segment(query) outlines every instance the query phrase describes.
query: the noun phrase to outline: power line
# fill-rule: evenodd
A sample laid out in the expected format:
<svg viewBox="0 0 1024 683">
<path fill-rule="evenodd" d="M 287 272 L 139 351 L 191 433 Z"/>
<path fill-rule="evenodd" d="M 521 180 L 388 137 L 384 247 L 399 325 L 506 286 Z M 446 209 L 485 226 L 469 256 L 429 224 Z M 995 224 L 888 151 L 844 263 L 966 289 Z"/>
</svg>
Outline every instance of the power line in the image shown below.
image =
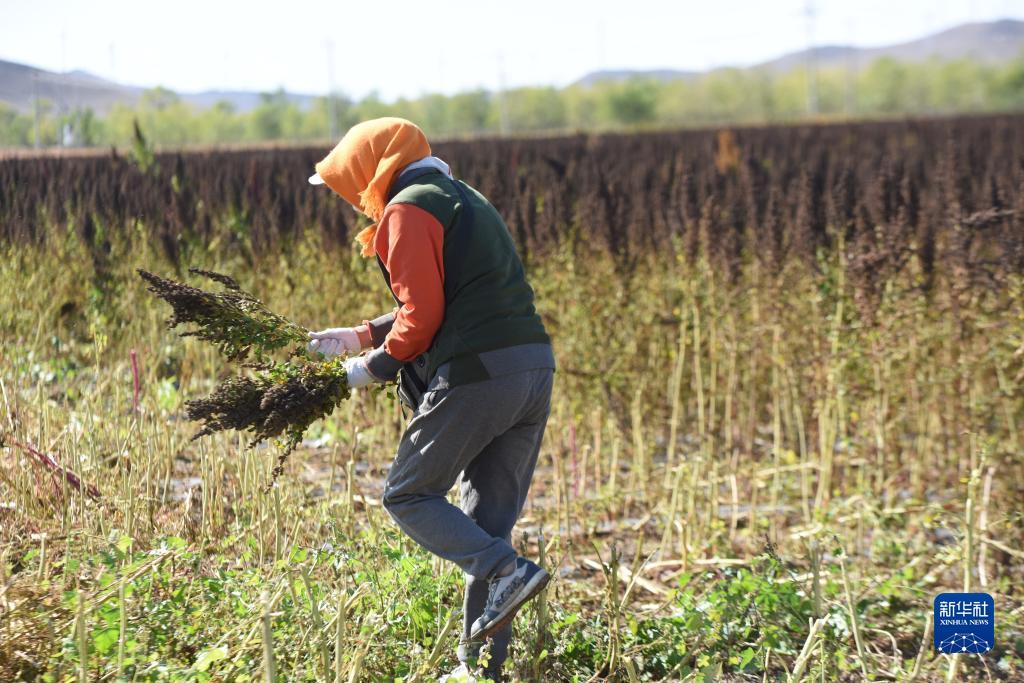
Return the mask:
<svg viewBox="0 0 1024 683">
<path fill-rule="evenodd" d="M 329 39 L 325 41 L 325 46 L 327 59 L 328 91 L 327 99 L 329 124 L 328 122 L 329 136 L 330 140 L 334 141 L 337 136 L 337 131 L 334 70 L 334 42 Z"/>
<path fill-rule="evenodd" d="M 806 18 L 807 41 L 806 58 L 807 88 L 807 106 L 808 114 L 813 115 L 818 112 L 818 90 L 816 60 L 817 56 L 814 45 L 814 34 L 816 14 L 816 10 L 813 0 L 807 0 L 804 13 Z"/>
</svg>

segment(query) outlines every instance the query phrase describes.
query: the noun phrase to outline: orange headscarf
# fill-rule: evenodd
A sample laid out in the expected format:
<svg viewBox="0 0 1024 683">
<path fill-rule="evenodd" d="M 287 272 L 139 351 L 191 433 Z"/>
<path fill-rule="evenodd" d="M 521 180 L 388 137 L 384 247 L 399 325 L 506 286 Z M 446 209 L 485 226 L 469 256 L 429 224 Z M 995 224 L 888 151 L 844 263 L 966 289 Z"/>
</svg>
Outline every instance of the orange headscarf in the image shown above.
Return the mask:
<svg viewBox="0 0 1024 683">
<path fill-rule="evenodd" d="M 431 149 L 422 130 L 410 121 L 399 118 L 385 117 L 362 122 L 351 128 L 333 150 L 315 166 L 316 170 L 327 186 L 372 219 L 374 223 L 359 233 L 356 238 L 362 246 L 362 255 L 373 256 L 373 242 L 379 222 L 386 206 L 386 193 L 397 173 L 406 166 L 431 154 Z"/>
</svg>

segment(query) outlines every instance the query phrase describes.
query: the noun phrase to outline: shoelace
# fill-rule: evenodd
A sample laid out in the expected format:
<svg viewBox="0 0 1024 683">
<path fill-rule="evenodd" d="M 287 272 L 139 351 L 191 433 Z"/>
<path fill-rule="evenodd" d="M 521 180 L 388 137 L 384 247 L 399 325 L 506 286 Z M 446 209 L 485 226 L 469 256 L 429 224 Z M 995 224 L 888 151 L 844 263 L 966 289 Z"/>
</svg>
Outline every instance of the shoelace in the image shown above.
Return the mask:
<svg viewBox="0 0 1024 683">
<path fill-rule="evenodd" d="M 525 582 L 524 577 L 519 577 L 514 574 L 491 582 L 489 586 L 488 605 L 495 606 L 500 603 L 502 604 L 512 596 Z M 495 599 L 498 584 L 501 579 L 510 579 L 508 584 L 497 598 Z"/>
</svg>

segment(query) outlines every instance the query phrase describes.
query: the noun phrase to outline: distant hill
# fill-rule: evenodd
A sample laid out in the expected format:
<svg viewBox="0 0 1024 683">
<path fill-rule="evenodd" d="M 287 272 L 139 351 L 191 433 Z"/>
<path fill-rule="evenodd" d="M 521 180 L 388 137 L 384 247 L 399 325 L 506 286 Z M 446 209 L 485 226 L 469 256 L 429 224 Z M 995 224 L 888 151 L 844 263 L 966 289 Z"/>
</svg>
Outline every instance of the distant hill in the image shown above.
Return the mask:
<svg viewBox="0 0 1024 683">
<path fill-rule="evenodd" d="M 812 59 L 820 67 L 825 68 L 838 66 L 860 68 L 879 58 L 888 57 L 907 62 L 920 62 L 936 57 L 946 60 L 970 58 L 989 63 L 1007 61 L 1024 55 L 1024 21 L 1006 19 L 990 22 L 965 24 L 909 42 L 886 46 L 866 48 L 830 45 L 795 52 L 749 67 L 777 72 L 784 72 L 805 64 Z M 619 70 L 591 72 L 579 80 L 575 84 L 589 86 L 601 82 L 615 82 L 637 77 L 647 77 L 659 80 L 685 80 L 699 76 L 700 72 L 661 69 L 657 70 Z"/>
<path fill-rule="evenodd" d="M 783 72 L 806 63 L 811 54 L 820 67 L 841 66 L 866 66 L 878 58 L 887 57 L 906 62 L 921 62 L 935 57 L 947 60 L 969 58 L 988 63 L 1008 61 L 1024 55 L 1024 21 L 1006 19 L 994 22 L 965 24 L 916 40 L 894 45 L 870 48 L 858 48 L 846 46 L 820 46 L 812 49 L 792 53 L 759 65 L 763 68 Z"/>
<path fill-rule="evenodd" d="M 130 106 L 136 104 L 144 91 L 142 87 L 123 85 L 80 70 L 58 73 L 12 62 L 0 60 L 0 101 L 22 111 L 31 111 L 36 97 L 50 101 L 53 105 L 70 110 L 88 107 L 100 113 L 106 113 L 116 102 Z M 229 102 L 236 111 L 249 111 L 260 103 L 260 93 L 245 91 L 204 91 L 197 93 L 178 93 L 181 100 L 202 109 L 208 108 L 220 101 Z M 317 95 L 287 93 L 288 99 L 304 109 L 309 107 Z"/>
<path fill-rule="evenodd" d="M 574 84 L 584 86 L 591 86 L 601 82 L 620 82 L 636 78 L 645 78 L 665 82 L 676 80 L 686 80 L 698 77 L 703 72 L 666 69 L 654 69 L 650 70 L 601 70 L 589 73 Z"/>
<path fill-rule="evenodd" d="M 68 108 L 90 107 L 97 111 L 106 112 L 115 102 L 135 103 L 143 90 L 111 82 L 82 71 L 76 71 L 60 74 L 21 64 L 0 60 L 0 101 L 23 111 L 32 110 L 34 98 L 45 99 Z"/>
</svg>

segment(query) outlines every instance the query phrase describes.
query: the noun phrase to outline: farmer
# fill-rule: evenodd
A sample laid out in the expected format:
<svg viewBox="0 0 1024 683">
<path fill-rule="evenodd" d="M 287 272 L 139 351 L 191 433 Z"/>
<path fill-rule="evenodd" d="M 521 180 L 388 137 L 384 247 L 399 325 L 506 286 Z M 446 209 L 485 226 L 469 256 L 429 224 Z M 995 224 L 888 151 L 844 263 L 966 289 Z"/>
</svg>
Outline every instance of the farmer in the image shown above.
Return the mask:
<svg viewBox="0 0 1024 683">
<path fill-rule="evenodd" d="M 465 572 L 464 629 L 453 680 L 473 680 L 482 644 L 491 639 L 490 657 L 484 673 L 497 681 L 507 654 L 514 614 L 546 585 L 550 576 L 535 563 L 518 555 L 510 543 L 511 532 L 526 499 L 550 408 L 554 361 L 550 340 L 532 302 L 535 297 L 504 221 L 483 195 L 453 176 L 447 164 L 433 155 L 424 133 L 414 123 L 398 118 L 382 118 L 355 125 L 317 166 L 309 183 L 326 185 L 375 223 L 356 235 L 364 256 L 375 257 L 398 306 L 393 312 L 352 327 L 332 328 L 310 334 L 310 349 L 327 355 L 354 354 L 344 362 L 351 388 L 399 379 L 399 394 L 413 412 L 386 481 L 382 503 L 402 530 L 431 553 L 455 563 Z M 445 497 L 461 474 L 460 507 L 453 506 Z"/>
</svg>

